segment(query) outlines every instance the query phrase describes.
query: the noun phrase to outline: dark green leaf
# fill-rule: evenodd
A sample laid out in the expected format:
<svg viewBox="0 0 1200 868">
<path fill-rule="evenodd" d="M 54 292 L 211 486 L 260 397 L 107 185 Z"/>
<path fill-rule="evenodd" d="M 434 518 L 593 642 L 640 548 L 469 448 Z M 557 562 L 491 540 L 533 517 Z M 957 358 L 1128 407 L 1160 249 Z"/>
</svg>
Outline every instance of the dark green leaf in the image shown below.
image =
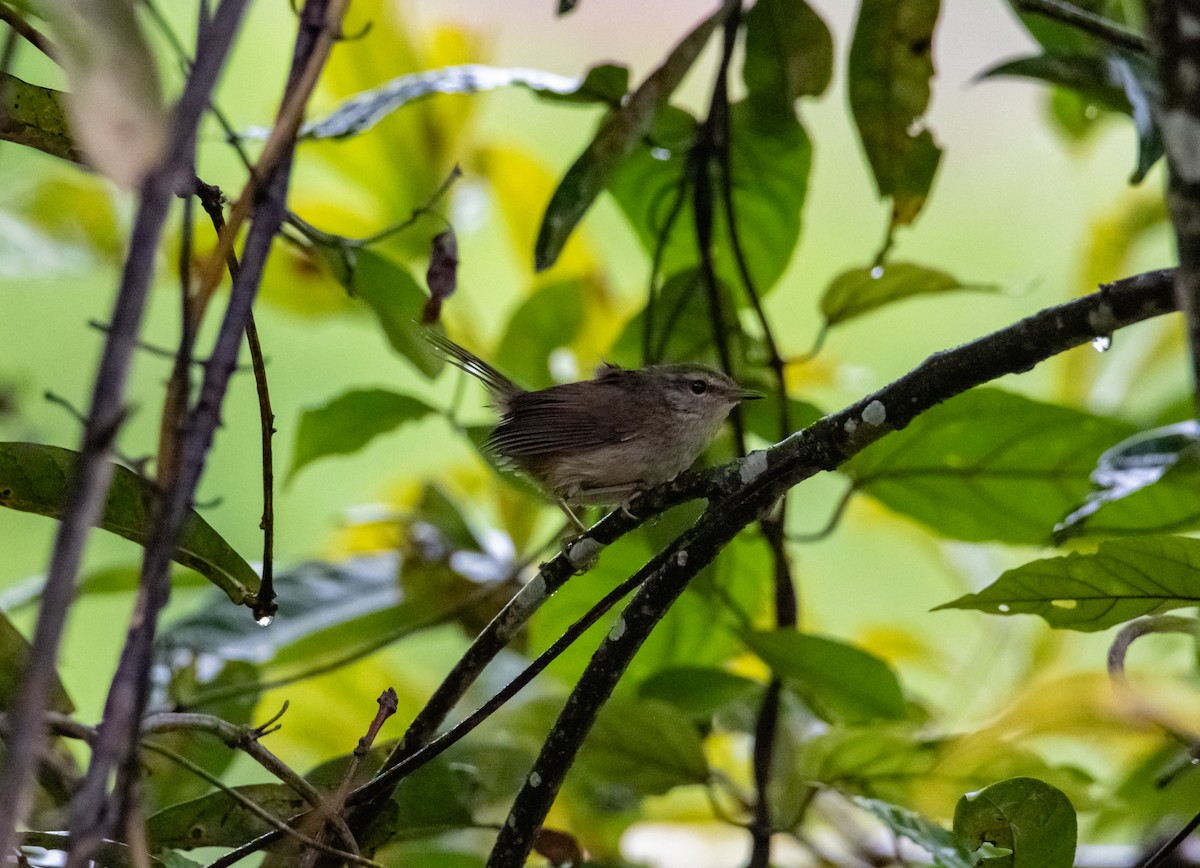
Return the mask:
<svg viewBox="0 0 1200 868">
<path fill-rule="evenodd" d="M 1134 618 L 1200 603 L 1200 540 L 1181 537 L 1147 537 L 1102 542 L 1095 554 L 1070 553 L 1066 556 L 1035 561 L 1008 571 L 987 588 L 938 607 L 979 610 L 997 614 L 1038 614 L 1054 627 L 1088 631 L 1101 630 Z"/>
<path fill-rule="evenodd" d="M 1163 153 L 1161 133 L 1154 119 L 1154 106 L 1158 100 L 1155 75 L 1146 58 L 1114 50 L 1105 50 L 1103 54 L 1085 53 L 1050 53 L 1004 62 L 986 71 L 982 77 L 1018 76 L 1036 79 L 1070 89 L 1095 104 L 1131 116 L 1138 133 L 1139 154 L 1132 182 L 1139 182 Z"/>
<path fill-rule="evenodd" d="M 852 802 L 878 819 L 894 834 L 912 841 L 930 853 L 936 868 L 974 868 L 975 863 L 957 843 L 952 833 L 926 817 L 909 809 L 876 799 L 854 796 Z"/>
<path fill-rule="evenodd" d="M 756 102 L 763 101 L 772 111 L 791 110 L 795 101 L 803 96 L 817 96 L 824 92 L 831 78 L 833 58 L 832 38 L 826 25 L 804 0 L 759 0 L 745 16 L 745 55 L 743 74 L 750 100 Z"/>
<path fill-rule="evenodd" d="M 904 262 L 890 262 L 885 265 L 847 270 L 834 279 L 826 290 L 821 300 L 821 311 L 828 326 L 833 326 L 896 302 L 919 295 L 944 293 L 965 289 L 995 289 L 991 287 L 964 285 L 948 273 L 916 264 Z"/>
<path fill-rule="evenodd" d="M 650 131 L 655 118 L 688 72 L 715 29 L 727 16 L 733 5 L 727 0 L 718 11 L 700 24 L 674 48 L 663 63 L 615 110 L 603 121 L 593 140 L 564 176 L 552 197 L 542 221 L 535 247 L 535 268 L 543 270 L 553 265 L 570 235 L 592 203 L 604 188 L 617 165 L 634 151 Z"/>
<path fill-rule="evenodd" d="M 297 426 L 292 462 L 287 474 L 289 484 L 298 471 L 313 461 L 327 456 L 354 453 L 376 437 L 389 432 L 408 422 L 416 421 L 436 411 L 421 400 L 384 389 L 350 390 L 323 405 L 303 411 Z"/>
<path fill-rule="evenodd" d="M 771 444 L 783 438 L 778 418 L 779 408 L 776 396 L 767 391 L 765 399 L 743 403 L 742 408 L 742 417 L 747 430 Z M 789 398 L 788 405 L 790 433 L 807 427 L 826 415 L 818 407 L 806 401 Z"/>
<path fill-rule="evenodd" d="M 71 135 L 62 102 L 64 96 L 61 92 L 27 83 L 0 70 L 0 139 L 31 147 L 57 157 L 77 163 L 83 161 Z"/>
<path fill-rule="evenodd" d="M 235 847 L 273 829 L 266 821 L 253 814 L 223 790 L 205 796 L 170 806 L 150 816 L 146 823 L 152 851 L 170 848 L 185 850 L 211 846 Z M 308 803 L 289 786 L 284 784 L 253 784 L 232 788 L 237 792 L 275 816 L 286 819 L 309 808 Z"/>
<path fill-rule="evenodd" d="M 495 355 L 494 365 L 523 387 L 531 389 L 546 388 L 555 382 L 548 365 L 549 356 L 554 350 L 568 345 L 574 340 L 583 324 L 585 312 L 584 286 L 580 280 L 547 284 L 523 302 L 510 318 Z"/>
<path fill-rule="evenodd" d="M 675 707 L 692 719 L 706 719 L 727 705 L 747 699 L 763 688 L 759 683 L 715 667 L 695 666 L 678 666 L 660 670 L 639 684 L 638 693 L 640 697 L 667 703 Z"/>
<path fill-rule="evenodd" d="M 748 645 L 792 691 L 804 699 L 814 712 L 825 718 L 852 723 L 860 723 L 880 719 L 900 720 L 906 716 L 906 705 L 897 677 L 887 663 L 861 649 L 835 640 L 783 630 L 749 633 L 745 638 Z"/>
<path fill-rule="evenodd" d="M 756 291 L 761 295 L 774 286 L 783 273 L 798 242 L 812 158 L 812 146 L 806 131 L 792 111 L 780 113 L 759 110 L 753 103 L 745 100 L 731 106 L 730 183 L 736 232 Z M 720 256 L 718 274 L 731 286 L 741 286 L 742 279 L 730 256 Z M 723 208 L 719 208 L 721 225 L 725 225 Z"/>
<path fill-rule="evenodd" d="M 581 750 L 579 761 L 589 774 L 630 789 L 640 796 L 661 794 L 676 786 L 703 783 L 708 779 L 708 767 L 700 734 L 691 720 L 679 714 L 669 705 L 653 701 L 612 700 L 605 707 Z"/>
<path fill-rule="evenodd" d="M 221 665 L 210 659 L 201 668 L 194 657 L 188 657 L 188 662 L 181 666 L 176 662 L 166 689 L 166 697 L 172 707 L 183 709 L 194 708 L 197 698 L 237 685 L 237 691 L 218 700 L 204 704 L 203 711 L 235 725 L 249 726 L 260 696 L 256 666 L 242 661 L 228 661 Z M 169 758 L 152 750 L 142 753 L 141 803 L 147 813 L 187 800 L 199 797 L 211 789 L 208 782 Z M 146 738 L 149 742 L 184 756 L 214 776 L 220 776 L 236 758 L 236 753 L 217 738 L 187 730 L 157 733 Z"/>
<path fill-rule="evenodd" d="M 608 357 L 613 363 L 629 367 L 640 367 L 646 363 L 679 362 L 685 361 L 715 363 L 715 356 L 708 300 L 698 272 L 693 269 L 670 276 L 657 293 L 653 303 L 629 321 L 611 348 Z M 649 327 L 650 333 L 648 358 L 644 355 L 645 333 Z M 727 298 L 727 290 L 722 286 L 722 294 Z M 734 338 L 739 332 L 731 331 L 730 337 Z"/>
<path fill-rule="evenodd" d="M 27 443 L 0 443 L 0 506 L 60 518 L 67 499 L 71 475 L 79 453 L 58 447 Z M 228 595 L 229 599 L 238 604 L 248 603 L 257 591 L 260 579 L 246 561 L 196 512 L 192 510 L 185 524 L 173 557 L 177 562 L 202 574 Z M 151 484 L 124 467 L 114 464 L 112 481 L 99 527 L 141 544 L 149 528 L 155 495 Z"/>
<path fill-rule="evenodd" d="M 604 103 L 614 107 L 620 104 L 628 90 L 629 82 L 629 68 L 623 65 L 610 63 L 596 65 L 589 69 L 581 81 L 576 80 L 577 86 L 574 91 L 562 92 L 549 89 L 534 89 L 536 94 L 547 101 L 558 102 L 591 103 Z"/>
<path fill-rule="evenodd" d="M 972 853 L 987 845 L 1011 851 L 1011 855 L 987 859 L 985 864 L 991 868 L 1070 868 L 1074 865 L 1077 825 L 1075 810 L 1068 799 L 1060 790 L 1033 778 L 1019 777 L 1003 781 L 962 797 L 955 809 L 954 835 L 962 846 Z"/>
<path fill-rule="evenodd" d="M 407 269 L 397 263 L 369 250 L 357 250 L 354 255 L 353 265 L 349 277 L 352 293 L 367 303 L 375 313 L 391 346 L 427 377 L 433 377 L 441 370 L 442 362 L 423 335 L 423 328 L 419 323 L 428 298 Z"/>
<path fill-rule="evenodd" d="M 939 0 L 866 0 L 861 5 L 849 57 L 849 98 L 856 125 L 881 198 L 892 197 L 892 225 L 907 225 L 914 220 L 925 203 L 942 153 L 923 121 L 930 97 L 930 81 L 933 76 L 932 42 L 940 5 Z"/>
<path fill-rule="evenodd" d="M 25 672 L 25 668 L 29 657 L 30 644 L 4 613 L 0 612 L 0 660 L 4 661 L 0 669 L 0 710 L 9 711 L 12 707 Z M 74 711 L 74 706 L 55 672 L 47 691 L 49 709 L 68 715 Z"/>
<path fill-rule="evenodd" d="M 1100 452 L 1133 433 L 1132 425 L 1053 404 L 1046 404 L 995 389 L 976 388 L 924 413 L 904 430 L 891 433 L 842 466 L 859 491 L 869 494 L 895 511 L 922 522 L 945 536 L 970 541 L 992 540 L 1015 544 L 1046 544 L 1054 524 L 1074 508 L 1092 488 L 1088 477 Z"/>
<path fill-rule="evenodd" d="M 617 102 L 625 91 L 622 77 L 627 83 L 628 71 L 623 67 L 608 64 L 592 68 L 583 79 L 573 78 L 534 69 L 506 68 L 469 64 L 404 75 L 348 99 L 326 117 L 306 123 L 301 133 L 304 138 L 344 138 L 362 133 L 396 110 L 410 103 L 437 94 L 470 94 L 517 86 L 526 88 L 540 95 L 580 102 Z"/>
<path fill-rule="evenodd" d="M 1200 523 L 1200 423 L 1189 421 L 1141 432 L 1109 449 L 1101 455 L 1090 478 L 1100 489 L 1089 494 L 1085 503 L 1065 518 L 1056 531 L 1060 538 L 1089 533 L 1110 534 L 1174 531 L 1190 529 Z"/>
<path fill-rule="evenodd" d="M 1009 6 L 1034 39 L 1050 53 L 1061 54 L 1081 54 L 1100 55 L 1112 48 L 1111 44 L 1094 32 L 1070 22 L 1065 22 L 1031 9 L 1025 9 L 1019 0 L 1008 0 Z M 1080 0 L 1072 5 L 1083 11 L 1107 20 L 1108 25 L 1118 27 L 1127 26 L 1131 35 L 1144 30 L 1144 21 L 1137 20 L 1138 10 L 1118 0 Z"/>
</svg>

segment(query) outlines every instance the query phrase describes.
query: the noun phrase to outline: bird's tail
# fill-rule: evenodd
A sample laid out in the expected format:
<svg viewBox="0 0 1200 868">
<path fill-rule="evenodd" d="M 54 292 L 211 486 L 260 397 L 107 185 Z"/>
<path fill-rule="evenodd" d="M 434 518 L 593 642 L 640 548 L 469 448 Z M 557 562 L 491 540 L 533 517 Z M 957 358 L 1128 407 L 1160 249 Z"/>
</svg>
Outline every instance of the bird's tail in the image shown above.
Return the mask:
<svg viewBox="0 0 1200 868">
<path fill-rule="evenodd" d="M 452 364 L 478 379 L 484 384 L 496 405 L 502 410 L 506 410 L 511 399 L 524 391 L 506 376 L 474 354 L 452 341 L 441 333 L 427 329 L 424 334 L 436 350 Z"/>
</svg>

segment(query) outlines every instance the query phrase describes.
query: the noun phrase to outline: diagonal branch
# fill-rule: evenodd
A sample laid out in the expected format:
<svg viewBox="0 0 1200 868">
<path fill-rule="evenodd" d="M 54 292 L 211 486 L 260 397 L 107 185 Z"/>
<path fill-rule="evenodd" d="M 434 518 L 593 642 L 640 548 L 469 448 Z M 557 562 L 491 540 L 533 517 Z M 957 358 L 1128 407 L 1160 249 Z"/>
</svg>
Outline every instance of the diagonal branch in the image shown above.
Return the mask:
<svg viewBox="0 0 1200 868">
<path fill-rule="evenodd" d="M 621 615 L 624 630 L 605 637 L 566 703 L 503 824 L 487 868 L 516 868 L 523 865 L 541 825 L 587 733 L 641 644 L 689 583 L 742 530 L 794 486 L 820 472 L 832 470 L 891 431 L 902 429 L 922 412 L 966 390 L 1008 374 L 1023 372 L 1072 347 L 1087 344 L 1110 325 L 1114 330 L 1175 309 L 1170 287 L 1170 271 L 1137 276 L 1107 287 L 1101 292 L 1040 312 L 1005 329 L 958 348 L 937 353 L 900 379 L 765 451 L 752 454 L 739 465 L 740 486 L 727 497 L 712 500 L 697 522 L 638 572 L 646 579 Z"/>
<path fill-rule="evenodd" d="M 291 70 L 276 129 L 292 130 L 289 139 L 275 154 L 272 172 L 261 177 L 267 193 L 256 210 L 246 238 L 241 268 L 235 279 L 195 407 L 188 414 L 171 486 L 159 498 L 148 537 L 134 614 L 105 705 L 104 716 L 83 788 L 73 804 L 71 815 L 72 842 L 67 868 L 84 863 L 94 847 L 120 823 L 126 808 L 125 796 L 138 773 L 137 746 L 139 720 L 146 706 L 153 643 L 159 614 L 168 600 L 170 556 L 193 499 L 220 416 L 221 407 L 271 245 L 282 224 L 298 118 L 304 108 L 295 95 L 309 95 L 314 80 L 340 26 L 346 0 L 308 0 L 301 18 Z M 252 175 L 247 187 L 257 189 L 260 178 Z M 109 793 L 109 784 L 115 771 L 116 787 Z"/>
<path fill-rule="evenodd" d="M 55 540 L 28 664 L 12 714 L 13 728 L 0 781 L 0 853 L 11 852 L 17 822 L 26 806 L 29 777 L 44 740 L 42 719 L 64 625 L 88 533 L 100 516 L 112 471 L 109 455 L 125 413 L 124 398 L 129 368 L 155 264 L 158 242 L 171 200 L 193 156 L 197 127 L 248 0 L 224 0 L 216 11 L 197 52 L 196 63 L 176 107 L 165 159 L 144 181 L 109 333 L 97 372 L 82 447 Z"/>
</svg>

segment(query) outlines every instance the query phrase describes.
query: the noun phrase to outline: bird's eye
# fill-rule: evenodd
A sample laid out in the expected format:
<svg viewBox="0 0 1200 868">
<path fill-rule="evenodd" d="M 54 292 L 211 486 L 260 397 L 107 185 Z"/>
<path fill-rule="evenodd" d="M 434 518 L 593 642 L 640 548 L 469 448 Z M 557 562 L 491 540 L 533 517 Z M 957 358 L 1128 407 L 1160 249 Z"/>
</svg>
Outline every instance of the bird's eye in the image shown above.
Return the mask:
<svg viewBox="0 0 1200 868">
<path fill-rule="evenodd" d="M 697 378 L 696 380 L 691 381 L 690 386 L 691 392 L 696 395 L 702 395 L 706 393 L 708 386 L 706 382 Z"/>
</svg>

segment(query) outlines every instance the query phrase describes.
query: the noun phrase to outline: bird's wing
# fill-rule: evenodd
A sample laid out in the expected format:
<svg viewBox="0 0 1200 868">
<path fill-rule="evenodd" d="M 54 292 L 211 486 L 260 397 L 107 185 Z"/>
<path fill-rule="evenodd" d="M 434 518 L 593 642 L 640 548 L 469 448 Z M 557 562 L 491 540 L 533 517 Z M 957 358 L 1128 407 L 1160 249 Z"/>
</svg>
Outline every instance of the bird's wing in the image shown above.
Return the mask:
<svg viewBox="0 0 1200 868">
<path fill-rule="evenodd" d="M 618 410 L 619 405 L 628 403 L 625 391 L 618 384 L 592 381 L 564 384 L 540 391 L 522 393 L 512 400 L 509 410 L 488 439 L 488 446 L 501 455 L 511 457 L 529 457 L 590 449 L 630 440 L 638 435 L 636 422 Z"/>
</svg>

